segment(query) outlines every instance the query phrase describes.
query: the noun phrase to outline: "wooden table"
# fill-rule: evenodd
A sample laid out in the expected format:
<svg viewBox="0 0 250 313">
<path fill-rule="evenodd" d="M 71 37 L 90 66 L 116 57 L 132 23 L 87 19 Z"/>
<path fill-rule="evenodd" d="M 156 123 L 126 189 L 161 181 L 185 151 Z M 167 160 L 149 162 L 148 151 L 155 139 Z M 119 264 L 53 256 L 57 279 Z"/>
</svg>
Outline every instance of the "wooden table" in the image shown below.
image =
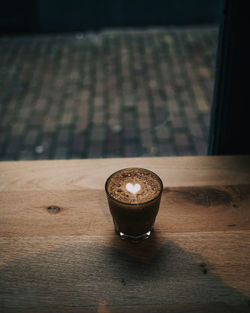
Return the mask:
<svg viewBox="0 0 250 313">
<path fill-rule="evenodd" d="M 159 312 L 250 312 L 250 156 L 229 157 L 178 157 L 119 159 L 4 162 L 0 163 L 0 312 Z M 160 210 L 152 237 L 138 244 L 122 241 L 114 232 L 104 190 L 105 179 L 112 173 L 122 167 L 139 166 L 154 170 L 163 179 L 164 189 Z"/>
</svg>

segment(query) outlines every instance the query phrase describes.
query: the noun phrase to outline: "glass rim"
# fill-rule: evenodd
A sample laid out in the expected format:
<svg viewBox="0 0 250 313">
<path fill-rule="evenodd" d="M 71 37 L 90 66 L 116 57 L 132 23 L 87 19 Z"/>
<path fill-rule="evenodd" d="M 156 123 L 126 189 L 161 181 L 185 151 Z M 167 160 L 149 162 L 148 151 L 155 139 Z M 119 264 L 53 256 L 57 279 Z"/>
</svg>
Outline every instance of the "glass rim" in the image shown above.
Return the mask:
<svg viewBox="0 0 250 313">
<path fill-rule="evenodd" d="M 163 183 L 161 179 L 157 174 L 152 171 L 145 168 L 133 167 L 127 167 L 129 168 L 124 168 L 117 171 L 111 174 L 107 179 L 105 183 L 105 189 L 107 196 L 116 202 L 117 202 L 124 205 L 130 206 L 134 206 L 145 205 L 158 199 L 161 195 L 163 191 Z M 109 181 L 111 177 L 120 172 L 124 170 L 128 170 L 129 169 L 138 169 L 145 170 L 151 173 L 156 176 L 157 179 L 159 180 L 161 188 L 159 194 L 154 198 L 145 202 L 137 203 L 132 203 L 124 202 L 114 198 L 115 197 L 111 196 L 108 190 L 107 186 Z"/>
</svg>

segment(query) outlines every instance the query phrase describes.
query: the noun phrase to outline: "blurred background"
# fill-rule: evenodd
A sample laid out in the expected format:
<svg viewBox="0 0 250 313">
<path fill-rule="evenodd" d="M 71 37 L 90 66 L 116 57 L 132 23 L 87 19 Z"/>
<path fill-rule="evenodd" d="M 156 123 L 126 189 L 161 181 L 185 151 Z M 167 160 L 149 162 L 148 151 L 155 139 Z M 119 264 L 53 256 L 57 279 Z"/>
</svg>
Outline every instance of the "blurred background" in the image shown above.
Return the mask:
<svg viewBox="0 0 250 313">
<path fill-rule="evenodd" d="M 218 29 L 221 6 L 220 0 L 133 0 L 29 0 L 23 1 L 9 0 L 1 3 L 0 12 L 0 160 L 58 159 L 184 155 L 203 155 L 207 154 L 211 110 L 218 39 Z"/>
</svg>

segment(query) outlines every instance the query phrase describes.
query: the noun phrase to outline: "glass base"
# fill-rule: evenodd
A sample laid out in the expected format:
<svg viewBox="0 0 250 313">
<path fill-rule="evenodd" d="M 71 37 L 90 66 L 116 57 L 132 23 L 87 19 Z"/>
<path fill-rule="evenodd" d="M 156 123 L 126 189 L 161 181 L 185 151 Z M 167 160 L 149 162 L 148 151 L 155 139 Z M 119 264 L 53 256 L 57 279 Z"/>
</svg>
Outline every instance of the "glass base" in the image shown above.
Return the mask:
<svg viewBox="0 0 250 313">
<path fill-rule="evenodd" d="M 120 237 L 120 238 L 124 240 L 128 240 L 134 242 L 138 242 L 142 240 L 144 240 L 150 237 L 151 233 L 151 230 L 149 230 L 149 231 L 141 235 L 137 236 L 128 235 L 122 232 L 118 231 L 116 231 Z"/>
</svg>

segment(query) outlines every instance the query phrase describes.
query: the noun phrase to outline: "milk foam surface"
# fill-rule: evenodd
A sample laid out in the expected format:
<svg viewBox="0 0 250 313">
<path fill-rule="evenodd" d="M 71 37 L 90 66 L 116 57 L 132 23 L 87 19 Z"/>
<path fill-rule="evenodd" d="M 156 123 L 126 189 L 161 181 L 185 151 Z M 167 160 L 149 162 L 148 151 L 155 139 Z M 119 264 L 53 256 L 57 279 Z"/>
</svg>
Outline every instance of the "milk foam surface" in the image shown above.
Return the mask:
<svg viewBox="0 0 250 313">
<path fill-rule="evenodd" d="M 138 193 L 141 189 L 141 188 L 140 184 L 137 183 L 133 185 L 134 184 L 128 183 L 126 185 L 127 192 L 128 190 L 129 192 L 134 194 Z"/>
<path fill-rule="evenodd" d="M 107 189 L 110 195 L 117 200 L 127 203 L 136 204 L 143 203 L 151 200 L 157 197 L 160 193 L 162 187 L 161 182 L 157 175 L 152 172 L 145 169 L 135 168 L 130 168 L 121 170 L 113 174 L 110 178 L 107 185 Z"/>
</svg>

